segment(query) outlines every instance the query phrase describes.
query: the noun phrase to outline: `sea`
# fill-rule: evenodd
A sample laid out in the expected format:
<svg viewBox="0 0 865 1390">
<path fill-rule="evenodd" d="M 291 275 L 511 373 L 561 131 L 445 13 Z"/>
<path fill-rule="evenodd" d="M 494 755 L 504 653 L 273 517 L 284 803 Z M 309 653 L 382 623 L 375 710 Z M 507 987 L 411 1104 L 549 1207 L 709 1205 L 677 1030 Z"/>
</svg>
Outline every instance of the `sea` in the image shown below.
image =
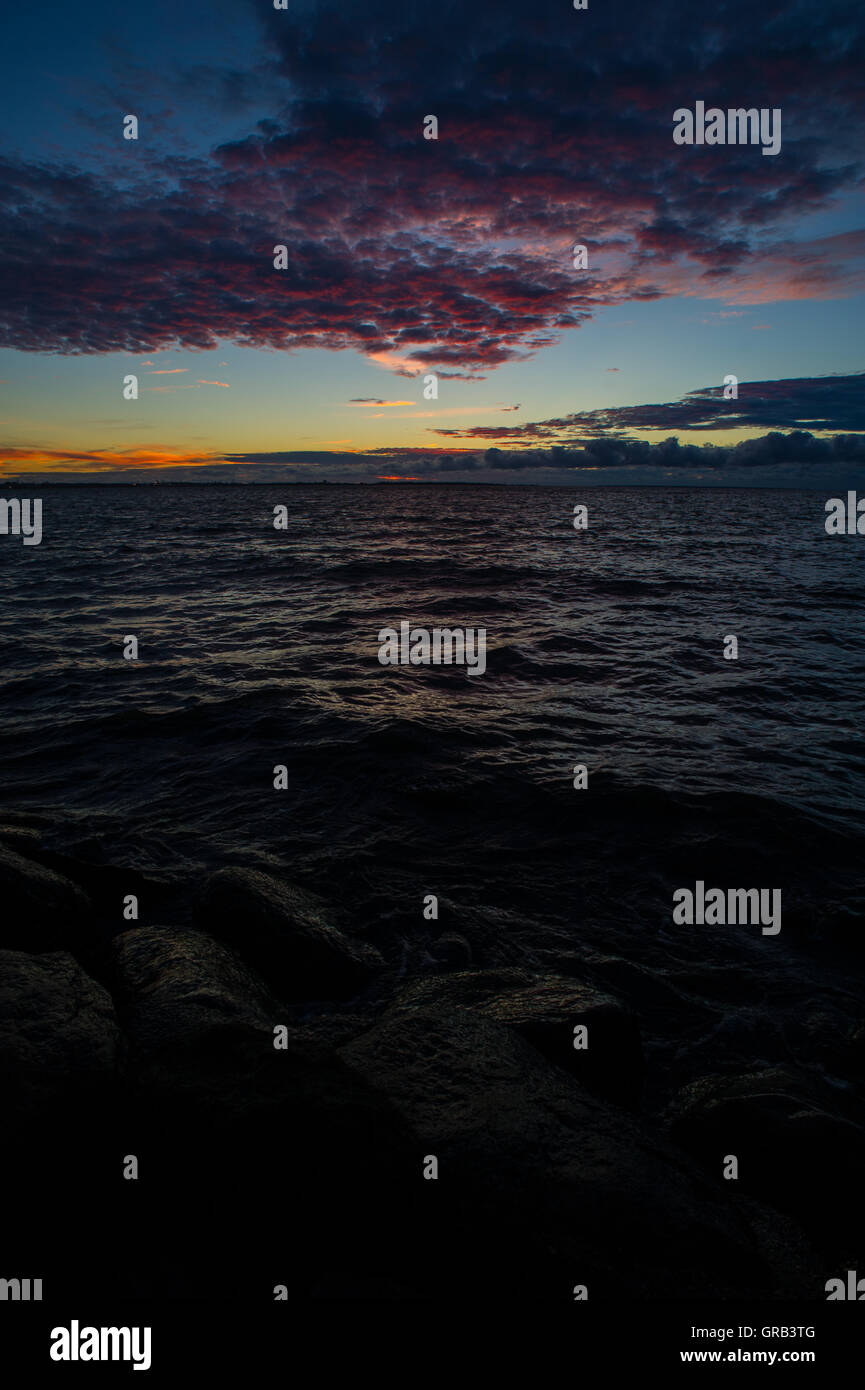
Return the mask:
<svg viewBox="0 0 865 1390">
<path fill-rule="evenodd" d="M 1 821 L 38 829 L 44 848 L 65 859 L 159 885 L 161 910 L 183 920 L 209 872 L 230 864 L 263 870 L 318 892 L 348 927 L 376 943 L 396 969 L 410 974 L 435 958 L 437 936 L 450 935 L 472 964 L 577 972 L 633 1000 L 671 1079 L 791 1055 L 825 1066 L 808 1047 L 808 1018 L 819 1013 L 821 1047 L 861 1009 L 861 933 L 865 926 L 865 540 L 825 533 L 825 495 L 815 491 L 450 485 L 164 485 L 43 487 L 43 542 L 0 537 Z M 751 926 L 676 926 L 671 894 L 696 884 L 783 890 L 783 931 L 774 938 Z M 485 629 L 487 656 L 482 676 L 459 666 L 382 666 L 379 632 L 400 625 Z M 588 507 L 587 527 L 574 529 L 575 505 Z M 440 903 L 435 922 L 422 912 L 428 894 Z"/>
</svg>

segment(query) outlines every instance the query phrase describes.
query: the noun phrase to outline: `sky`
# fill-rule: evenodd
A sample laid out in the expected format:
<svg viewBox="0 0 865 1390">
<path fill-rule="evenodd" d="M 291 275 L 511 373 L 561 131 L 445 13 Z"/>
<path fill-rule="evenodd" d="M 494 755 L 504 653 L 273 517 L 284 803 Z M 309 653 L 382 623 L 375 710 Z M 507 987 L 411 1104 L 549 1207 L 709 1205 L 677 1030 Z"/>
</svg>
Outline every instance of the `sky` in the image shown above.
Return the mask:
<svg viewBox="0 0 865 1390">
<path fill-rule="evenodd" d="M 50 1 L 9 15 L 0 122 L 0 480 L 163 481 L 370 481 L 583 482 L 835 487 L 865 484 L 863 14 L 858 3 L 646 3 L 592 0 L 584 11 L 563 0 L 344 0 L 230 0 L 71 6 Z M 780 111 L 781 150 L 765 155 L 760 144 L 676 144 L 673 112 L 697 106 Z M 138 119 L 137 140 L 123 138 L 127 115 Z M 128 375 L 138 378 L 138 399 L 123 398 Z M 733 375 L 738 396 L 725 399 L 724 378 Z M 285 246 L 285 268 L 274 267 L 274 247 Z M 434 115 L 438 139 L 424 138 Z"/>
</svg>

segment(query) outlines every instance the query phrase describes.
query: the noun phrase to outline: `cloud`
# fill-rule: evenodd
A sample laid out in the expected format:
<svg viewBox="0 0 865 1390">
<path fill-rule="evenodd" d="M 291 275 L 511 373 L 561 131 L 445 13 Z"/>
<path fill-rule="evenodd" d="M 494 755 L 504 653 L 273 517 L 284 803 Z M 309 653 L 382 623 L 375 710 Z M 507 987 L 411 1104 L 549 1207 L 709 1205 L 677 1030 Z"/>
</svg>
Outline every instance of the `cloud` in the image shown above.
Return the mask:
<svg viewBox="0 0 865 1390">
<path fill-rule="evenodd" d="M 484 453 L 484 465 L 495 470 L 556 469 L 651 469 L 691 474 L 709 471 L 775 469 L 795 464 L 803 477 L 814 467 L 865 466 L 865 434 L 838 435 L 828 439 L 820 439 L 806 431 L 794 431 L 788 434 L 777 432 L 729 446 L 682 444 L 673 436 L 657 443 L 614 438 L 585 440 L 575 447 L 556 446 L 532 451 L 504 451 L 493 446 Z"/>
<path fill-rule="evenodd" d="M 138 470 L 156 471 L 170 469 L 207 466 L 219 462 L 222 456 L 217 452 L 190 451 L 159 447 L 125 450 L 67 450 L 0 445 L 0 476 L 37 470 L 47 473 L 107 474 Z"/>
<path fill-rule="evenodd" d="M 724 386 L 698 388 L 676 402 L 603 408 L 521 425 L 472 426 L 467 428 L 436 428 L 431 432 L 454 439 L 526 439 L 563 443 L 588 435 L 606 436 L 611 432 L 642 430 L 720 431 L 747 428 L 817 429 L 824 431 L 865 431 L 865 373 L 822 377 L 738 383 L 738 399 L 724 400 Z"/>
<path fill-rule="evenodd" d="M 219 342 L 273 349 L 351 349 L 408 378 L 433 369 L 442 376 L 475 379 L 503 364 L 523 360 L 607 306 L 685 293 L 739 305 L 844 295 L 861 286 L 862 232 L 805 241 L 793 237 L 795 220 L 822 208 L 861 179 L 860 29 L 845 0 L 830 0 L 808 11 L 727 0 L 708 26 L 702 14 L 669 0 L 627 0 L 593 9 L 590 26 L 560 0 L 513 6 L 482 0 L 430 17 L 426 0 L 370 0 L 362 9 L 322 0 L 283 11 L 257 6 L 265 52 L 258 73 L 203 64 L 177 99 L 207 109 L 208 92 L 236 112 L 249 114 L 258 76 L 266 75 L 269 116 L 203 157 L 153 141 L 121 175 L 82 157 L 82 167 L 10 158 L 0 162 L 4 247 L 0 264 L 0 346 L 74 354 L 214 348 Z M 709 103 L 778 106 L 784 111 L 784 149 L 770 160 L 753 147 L 685 148 L 672 144 L 672 112 L 697 96 Z M 589 271 L 574 271 L 570 251 L 577 238 L 590 248 Z M 422 139 L 422 119 L 429 110 L 439 115 L 439 140 Z M 288 246 L 288 269 L 272 267 L 276 244 Z"/>
<path fill-rule="evenodd" d="M 92 482 L 153 481 L 155 473 L 161 481 L 257 483 L 280 482 L 359 482 L 375 480 L 568 483 L 572 481 L 593 482 L 690 484 L 709 481 L 718 485 L 865 486 L 865 434 L 843 434 L 821 439 L 805 430 L 786 433 L 774 432 L 730 446 L 682 444 L 673 436 L 656 443 L 622 438 L 591 438 L 569 444 L 519 449 L 438 449 L 382 448 L 371 450 L 292 450 L 229 454 L 181 452 L 162 448 L 119 451 L 69 451 L 16 448 L 1 450 L 0 478 L 71 482 L 86 476 Z"/>
<path fill-rule="evenodd" d="M 423 476 L 491 470 L 495 473 L 536 471 L 559 472 L 577 470 L 652 469 L 678 473 L 733 470 L 745 473 L 794 465 L 805 471 L 837 465 L 865 466 L 865 434 L 841 434 L 822 439 L 807 431 L 795 430 L 788 433 L 774 432 L 733 445 L 683 444 L 673 436 L 656 443 L 617 437 L 583 439 L 568 445 L 551 445 L 527 449 L 503 449 L 493 446 L 482 451 L 387 447 L 344 454 L 297 450 L 226 455 L 226 462 L 249 465 L 274 465 L 317 464 L 320 472 L 344 464 L 354 473 L 368 472 L 371 462 L 391 461 L 394 469 Z"/>
<path fill-rule="evenodd" d="M 179 390 L 194 390 L 204 386 L 216 386 L 230 389 L 229 383 L 214 380 L 198 379 L 195 383 L 189 383 L 172 385 L 147 387 L 154 392 L 169 393 Z"/>
</svg>

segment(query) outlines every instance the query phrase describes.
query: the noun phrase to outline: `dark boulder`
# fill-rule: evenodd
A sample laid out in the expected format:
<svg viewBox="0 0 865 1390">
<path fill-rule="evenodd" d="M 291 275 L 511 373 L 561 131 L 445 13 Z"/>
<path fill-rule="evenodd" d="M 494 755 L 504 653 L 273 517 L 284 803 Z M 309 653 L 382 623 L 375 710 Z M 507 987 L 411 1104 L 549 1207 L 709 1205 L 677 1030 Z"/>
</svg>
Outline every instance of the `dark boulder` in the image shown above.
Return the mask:
<svg viewBox="0 0 865 1390">
<path fill-rule="evenodd" d="M 217 871 L 207 883 L 196 917 L 197 926 L 233 946 L 254 968 L 262 973 L 277 994 L 288 1000 L 342 1000 L 360 994 L 384 963 L 378 950 L 350 938 L 331 922 L 327 905 L 308 892 L 255 869 L 229 868 Z"/>
<path fill-rule="evenodd" d="M 510 1027 L 547 1058 L 569 1072 L 590 1089 L 623 1105 L 637 1102 L 643 1082 L 644 1064 L 639 1026 L 631 1010 L 620 1001 L 585 984 L 557 975 L 536 975 L 519 969 L 506 969 L 457 973 L 417 982 L 401 994 L 395 1007 L 413 1008 L 419 1004 L 434 1002 L 477 1010 L 486 1017 Z M 575 1026 L 586 1027 L 585 1047 L 575 1048 Z"/>
<path fill-rule="evenodd" d="M 235 953 L 201 932 L 159 927 L 141 927 L 121 933 L 113 943 L 117 1001 L 120 1015 L 137 1059 L 176 1058 L 186 1047 L 204 1045 L 217 1034 L 259 1033 L 270 1044 L 273 1023 L 278 1021 L 279 1007 L 260 980 Z"/>
<path fill-rule="evenodd" d="M 236 952 L 198 931 L 158 927 L 129 930 L 114 941 L 116 1008 L 130 1041 L 130 1064 L 135 1082 L 158 1104 L 179 1105 L 201 1114 L 206 1111 L 229 1124 L 241 1117 L 246 1125 L 254 1111 L 274 1111 L 285 1105 L 325 1105 L 331 1112 L 346 1101 L 348 1072 L 329 1047 L 311 1036 Z M 355 1099 L 351 1103 L 359 1138 L 365 1132 L 360 1102 L 368 1088 L 354 1084 Z M 371 1112 L 381 1108 L 381 1099 L 367 1095 Z"/>
<path fill-rule="evenodd" d="M 688 1086 L 675 1098 L 668 1112 L 669 1137 L 714 1174 L 720 1174 L 726 1154 L 738 1158 L 737 1188 L 795 1217 L 817 1243 L 842 1241 L 865 1254 L 865 1223 L 862 1218 L 861 1178 L 865 1163 L 865 1130 L 846 1115 L 827 1108 L 829 1093 L 808 1076 L 773 1067 L 733 1077 L 707 1077 Z"/>
<path fill-rule="evenodd" d="M 4 1122 L 8 1127 L 11 1111 L 47 1115 L 53 1106 L 76 1107 L 90 1102 L 113 1086 L 123 1065 L 123 1044 L 111 997 L 97 982 L 90 978 L 72 956 L 62 952 L 37 954 L 4 950 L 0 952 L 0 1074 L 4 1099 Z"/>
<path fill-rule="evenodd" d="M 436 967 L 442 970 L 460 971 L 470 968 L 472 964 L 472 949 L 466 938 L 456 933 L 450 932 L 442 934 L 429 948 L 429 954 Z"/>
<path fill-rule="evenodd" d="M 119 1013 L 130 1035 L 131 1100 L 127 1148 L 142 1155 L 143 1240 L 154 1245 L 142 1265 L 158 1265 L 167 1229 L 183 1231 L 185 1276 L 227 1298 L 269 1297 L 272 1284 L 287 1283 L 293 1298 L 308 1296 L 334 1265 L 349 1287 L 361 1287 L 385 1237 L 387 1202 L 394 1205 L 393 1239 L 407 1241 L 415 1193 L 408 1178 L 414 1139 L 386 1097 L 357 1076 L 326 1046 L 312 1040 L 235 951 L 197 931 L 145 928 L 125 932 L 114 944 Z M 385 1261 L 404 1280 L 405 1258 L 401 1251 Z"/>
<path fill-rule="evenodd" d="M 372 1029 L 339 1051 L 358 1076 L 387 1095 L 418 1135 L 417 1174 L 437 1214 L 440 1239 L 447 1233 L 459 1255 L 450 1262 L 446 1295 L 453 1298 L 476 1294 L 568 1299 L 575 1284 L 587 1284 L 590 1299 L 746 1298 L 786 1294 L 813 1297 L 821 1276 L 797 1231 L 781 1217 L 758 1208 L 712 1182 L 663 1139 L 619 1109 L 606 1106 L 528 1046 L 513 1030 L 473 1010 L 432 1003 L 392 1010 Z M 421 1157 L 430 1155 L 439 1159 L 439 1179 L 425 1182 L 420 1176 Z"/>
<path fill-rule="evenodd" d="M 2 925 L 0 929 L 0 946 L 6 949 L 37 952 L 71 948 L 90 914 L 90 903 L 85 893 L 76 885 L 51 869 L 25 858 L 12 849 L 0 844 L 0 893 L 3 903 Z"/>
<path fill-rule="evenodd" d="M 38 854 L 44 838 L 42 830 L 34 826 L 2 824 L 0 828 L 0 844 L 22 854 Z"/>
</svg>

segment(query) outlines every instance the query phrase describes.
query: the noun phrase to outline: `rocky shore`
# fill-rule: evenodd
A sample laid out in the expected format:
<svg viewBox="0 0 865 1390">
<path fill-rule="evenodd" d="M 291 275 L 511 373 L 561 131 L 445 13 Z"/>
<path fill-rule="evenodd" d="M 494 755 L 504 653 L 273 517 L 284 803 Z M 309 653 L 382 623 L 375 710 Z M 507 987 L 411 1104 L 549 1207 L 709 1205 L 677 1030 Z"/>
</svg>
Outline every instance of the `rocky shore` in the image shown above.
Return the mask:
<svg viewBox="0 0 865 1390">
<path fill-rule="evenodd" d="M 124 922 L 117 906 L 131 876 L 68 862 L 44 849 L 38 824 L 0 827 L 0 1071 L 5 1125 L 2 1169 L 10 1212 L 4 1258 L 57 1285 L 137 1297 L 270 1299 L 281 1284 L 291 1297 L 398 1299 L 573 1298 L 578 1285 L 593 1299 L 823 1298 L 826 1279 L 865 1264 L 857 1215 L 863 1157 L 861 994 L 827 985 L 785 1026 L 755 1006 L 731 962 L 712 983 L 713 996 L 736 1006 L 714 1018 L 697 987 L 599 949 L 597 941 L 520 944 L 518 926 L 450 905 L 439 923 L 419 920 L 415 937 L 385 921 L 375 940 L 359 938 L 345 912 L 304 888 L 262 871 L 226 868 L 182 894 L 142 883 L 147 920 Z M 790 959 L 785 987 L 788 999 L 807 978 L 807 962 Z M 712 1036 L 712 1067 L 701 1069 L 699 1040 Z M 138 1159 L 138 1179 L 122 1177 L 129 1155 Z M 735 1182 L 722 1176 L 729 1155 L 739 1162 Z M 751 1009 L 754 1037 L 742 1045 Z"/>
</svg>

